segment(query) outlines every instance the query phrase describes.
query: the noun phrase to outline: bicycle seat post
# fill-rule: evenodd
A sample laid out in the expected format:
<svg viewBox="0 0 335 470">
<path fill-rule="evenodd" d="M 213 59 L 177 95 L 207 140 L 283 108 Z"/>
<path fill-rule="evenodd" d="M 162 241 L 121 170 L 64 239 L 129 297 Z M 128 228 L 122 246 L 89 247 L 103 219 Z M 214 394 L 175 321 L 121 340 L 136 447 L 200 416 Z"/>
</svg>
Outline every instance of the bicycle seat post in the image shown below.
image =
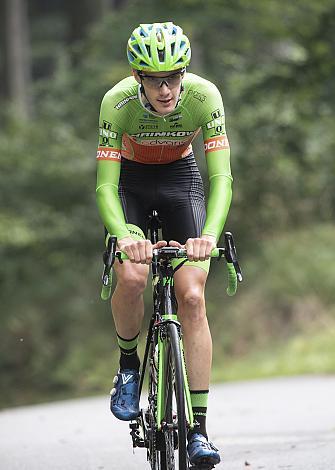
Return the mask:
<svg viewBox="0 0 335 470">
<path fill-rule="evenodd" d="M 159 236 L 159 230 L 161 227 L 161 223 L 156 210 L 152 210 L 152 215 L 149 215 L 148 229 L 150 233 L 150 237 L 152 244 L 154 244 L 158 242 Z M 157 260 L 155 256 L 153 257 L 152 266 L 152 272 L 153 276 L 156 276 L 158 271 L 157 268 Z"/>
<path fill-rule="evenodd" d="M 154 209 L 151 216 L 150 214 L 149 219 L 148 228 L 150 232 L 150 237 L 152 244 L 154 244 L 158 242 L 159 235 L 158 232 L 161 227 L 161 222 L 158 216 L 158 212 Z"/>
</svg>

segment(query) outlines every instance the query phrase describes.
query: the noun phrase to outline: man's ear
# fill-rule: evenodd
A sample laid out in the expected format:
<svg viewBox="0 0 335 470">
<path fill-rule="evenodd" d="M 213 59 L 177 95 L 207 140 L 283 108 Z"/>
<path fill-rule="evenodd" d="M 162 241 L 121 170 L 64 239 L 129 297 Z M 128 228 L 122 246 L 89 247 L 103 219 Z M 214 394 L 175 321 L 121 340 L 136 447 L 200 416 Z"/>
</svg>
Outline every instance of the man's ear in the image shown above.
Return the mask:
<svg viewBox="0 0 335 470">
<path fill-rule="evenodd" d="M 138 83 L 141 83 L 141 80 L 138 74 L 138 71 L 134 69 L 132 69 L 132 73 L 134 77 Z"/>
</svg>

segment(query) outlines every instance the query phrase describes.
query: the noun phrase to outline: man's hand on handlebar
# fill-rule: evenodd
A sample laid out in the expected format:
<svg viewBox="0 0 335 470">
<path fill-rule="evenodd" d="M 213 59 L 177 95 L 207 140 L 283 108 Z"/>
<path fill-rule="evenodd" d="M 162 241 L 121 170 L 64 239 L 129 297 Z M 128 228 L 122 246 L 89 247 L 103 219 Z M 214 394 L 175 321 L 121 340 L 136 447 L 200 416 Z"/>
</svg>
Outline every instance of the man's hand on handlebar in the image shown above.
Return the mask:
<svg viewBox="0 0 335 470">
<path fill-rule="evenodd" d="M 153 245 L 150 240 L 134 240 L 130 237 L 126 237 L 118 241 L 118 248 L 127 255 L 129 259 L 132 263 L 145 264 L 150 264 L 152 260 L 153 254 L 153 249 L 161 248 L 167 245 L 166 241 L 162 240 Z"/>
<path fill-rule="evenodd" d="M 191 261 L 204 261 L 210 258 L 211 252 L 216 246 L 216 240 L 214 236 L 208 235 L 204 235 L 199 238 L 190 238 L 186 241 L 185 245 L 182 245 L 178 242 L 173 240 L 169 241 L 169 246 L 172 246 L 186 249 L 188 258 Z"/>
<path fill-rule="evenodd" d="M 192 261 L 203 261 L 211 257 L 220 259 L 223 255 L 226 260 L 228 271 L 228 284 L 227 293 L 231 296 L 236 293 L 237 283 L 242 281 L 242 273 L 237 258 L 236 249 L 233 236 L 230 232 L 224 232 L 225 244 L 224 248 L 217 248 L 214 236 L 204 235 L 199 238 L 189 238 L 183 246 L 178 242 L 173 240 L 169 242 L 171 248 L 167 247 L 167 241 L 160 241 L 153 245 L 150 240 L 143 240 L 135 241 L 130 237 L 126 237 L 118 241 L 114 235 L 108 239 L 107 248 L 103 255 L 104 267 L 102 278 L 103 285 L 101 295 L 103 300 L 110 298 L 112 281 L 112 269 L 115 259 L 118 259 L 121 264 L 127 258 L 133 263 L 150 264 L 153 258 L 153 250 L 156 250 L 155 254 L 157 255 L 157 250 L 166 247 L 161 253 L 163 260 L 170 260 L 174 258 L 184 258 L 187 252 L 188 258 Z M 117 245 L 120 251 L 116 251 Z"/>
</svg>

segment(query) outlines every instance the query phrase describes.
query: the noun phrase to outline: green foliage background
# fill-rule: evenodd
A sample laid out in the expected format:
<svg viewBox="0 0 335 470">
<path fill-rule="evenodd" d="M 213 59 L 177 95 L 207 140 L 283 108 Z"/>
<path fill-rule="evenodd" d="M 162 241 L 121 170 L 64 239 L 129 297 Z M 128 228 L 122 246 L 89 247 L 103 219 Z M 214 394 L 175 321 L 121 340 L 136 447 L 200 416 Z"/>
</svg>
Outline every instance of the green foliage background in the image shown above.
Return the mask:
<svg viewBox="0 0 335 470">
<path fill-rule="evenodd" d="M 109 307 L 99 300 L 101 257 L 103 247 L 102 228 L 95 205 L 95 154 L 99 105 L 105 92 L 129 73 L 124 47 L 131 31 L 138 23 L 171 20 L 182 26 L 191 39 L 193 54 L 190 70 L 212 80 L 221 90 L 225 104 L 227 127 L 232 149 L 232 166 L 234 177 L 234 197 L 227 226 L 235 234 L 245 278 L 237 296 L 231 300 L 223 293 L 226 275 L 222 265 L 213 265 L 207 290 L 208 313 L 215 343 L 214 378 L 219 380 L 293 373 L 335 371 L 335 290 L 334 184 L 335 160 L 334 106 L 335 102 L 335 1 L 287 0 L 213 0 L 207 4 L 196 0 L 154 2 L 130 0 L 93 18 L 82 37 L 67 45 L 67 18 L 61 10 L 31 16 L 34 81 L 31 93 L 35 111 L 28 121 L 23 119 L 9 102 L 3 101 L 0 112 L 0 184 L 1 192 L 0 225 L 1 338 L 0 349 L 1 404 L 5 406 L 76 395 L 106 392 L 116 367 L 117 348 Z M 199 141 L 196 145 L 199 165 L 206 180 L 203 152 Z"/>
</svg>

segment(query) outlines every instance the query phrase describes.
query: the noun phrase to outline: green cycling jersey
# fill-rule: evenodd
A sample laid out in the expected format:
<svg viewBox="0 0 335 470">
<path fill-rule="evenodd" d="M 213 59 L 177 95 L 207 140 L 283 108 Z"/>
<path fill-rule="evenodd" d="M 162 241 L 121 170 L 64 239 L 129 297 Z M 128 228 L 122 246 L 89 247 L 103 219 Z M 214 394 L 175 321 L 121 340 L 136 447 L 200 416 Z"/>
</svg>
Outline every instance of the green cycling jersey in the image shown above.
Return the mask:
<svg viewBox="0 0 335 470">
<path fill-rule="evenodd" d="M 218 239 L 224 227 L 232 196 L 231 184 L 232 180 L 230 165 L 230 150 L 225 128 L 224 109 L 220 93 L 214 84 L 192 73 L 186 73 L 183 82 L 183 89 L 176 107 L 173 112 L 163 116 L 156 113 L 146 101 L 141 92 L 140 87 L 134 77 L 127 77 L 106 93 L 101 104 L 99 127 L 99 145 L 97 153 L 97 204 L 103 221 L 109 233 L 115 235 L 120 239 L 131 236 L 126 224 L 118 192 L 121 158 L 133 160 L 143 164 L 168 164 L 192 153 L 192 142 L 198 132 L 202 131 L 210 188 L 208 199 L 206 220 L 202 234 L 213 236 Z"/>
</svg>

